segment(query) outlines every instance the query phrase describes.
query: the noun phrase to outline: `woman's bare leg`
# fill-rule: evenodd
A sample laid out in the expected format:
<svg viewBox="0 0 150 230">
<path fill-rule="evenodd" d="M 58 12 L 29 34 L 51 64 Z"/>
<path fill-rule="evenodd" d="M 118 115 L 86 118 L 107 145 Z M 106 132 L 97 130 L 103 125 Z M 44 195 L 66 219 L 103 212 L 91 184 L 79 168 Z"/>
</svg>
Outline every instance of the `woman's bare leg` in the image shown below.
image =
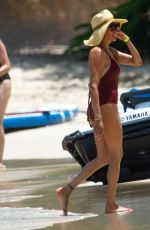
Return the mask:
<svg viewBox="0 0 150 230">
<path fill-rule="evenodd" d="M 104 136 L 101 136 L 103 137 L 99 140 L 96 140 L 97 156 L 97 157 L 88 163 L 74 179 L 67 185 L 63 187 L 57 189 L 56 192 L 58 200 L 63 211 L 64 215 L 67 215 L 68 199 L 73 189 L 83 181 L 91 175 L 97 170 L 106 165 L 109 163 L 109 155 L 107 147 Z"/>
<path fill-rule="evenodd" d="M 0 86 L 0 163 L 2 166 L 3 162 L 3 157 L 4 149 L 5 139 L 4 134 L 3 119 L 6 109 L 10 95 L 11 91 L 11 81 L 9 80 L 5 80 Z"/>
<path fill-rule="evenodd" d="M 102 105 L 101 111 L 103 112 L 104 128 L 104 134 L 107 144 L 110 156 L 110 161 L 108 169 L 107 177 L 108 183 L 108 190 L 106 204 L 106 208 L 105 213 L 120 212 L 131 211 L 131 209 L 120 206 L 119 206 L 115 203 L 116 195 L 116 190 L 119 176 L 120 172 L 120 164 L 123 153 L 122 146 L 122 139 L 123 137 L 122 132 L 122 128 L 121 124 L 120 119 L 116 105 L 107 104 L 103 106 Z"/>
</svg>

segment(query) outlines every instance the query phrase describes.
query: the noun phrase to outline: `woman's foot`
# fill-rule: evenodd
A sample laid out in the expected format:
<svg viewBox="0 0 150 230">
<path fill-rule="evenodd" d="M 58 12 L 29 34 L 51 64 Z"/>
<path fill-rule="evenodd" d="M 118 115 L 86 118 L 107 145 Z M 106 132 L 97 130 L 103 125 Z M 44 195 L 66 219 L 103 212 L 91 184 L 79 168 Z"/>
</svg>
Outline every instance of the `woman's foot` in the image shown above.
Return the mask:
<svg viewBox="0 0 150 230">
<path fill-rule="evenodd" d="M 74 188 L 69 184 L 63 187 L 58 188 L 56 191 L 57 198 L 59 202 L 60 206 L 63 211 L 64 216 L 68 216 L 67 215 L 68 201 L 70 194 Z"/>
<path fill-rule="evenodd" d="M 133 209 L 121 206 L 116 204 L 110 205 L 107 204 L 105 209 L 105 213 L 107 214 L 112 213 L 127 212 L 129 212 L 133 211 Z"/>
</svg>

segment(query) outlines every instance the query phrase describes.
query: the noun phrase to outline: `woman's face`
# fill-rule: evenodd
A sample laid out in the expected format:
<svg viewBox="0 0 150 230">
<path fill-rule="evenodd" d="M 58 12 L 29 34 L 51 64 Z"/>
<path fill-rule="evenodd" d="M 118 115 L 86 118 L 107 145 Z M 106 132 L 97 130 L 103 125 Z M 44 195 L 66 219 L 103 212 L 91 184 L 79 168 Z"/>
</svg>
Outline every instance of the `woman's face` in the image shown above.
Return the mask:
<svg viewBox="0 0 150 230">
<path fill-rule="evenodd" d="M 110 42 L 118 40 L 117 39 L 115 35 L 115 33 L 119 31 L 121 27 L 119 23 L 111 23 L 108 28 L 104 36 L 104 39 L 106 39 L 110 41 Z"/>
</svg>

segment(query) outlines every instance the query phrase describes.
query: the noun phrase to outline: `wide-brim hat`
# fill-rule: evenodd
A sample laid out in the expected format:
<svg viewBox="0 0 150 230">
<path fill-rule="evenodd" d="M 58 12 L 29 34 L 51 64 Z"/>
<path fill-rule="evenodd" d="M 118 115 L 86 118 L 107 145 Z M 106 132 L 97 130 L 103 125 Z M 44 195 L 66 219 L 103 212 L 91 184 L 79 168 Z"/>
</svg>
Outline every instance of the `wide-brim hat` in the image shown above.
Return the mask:
<svg viewBox="0 0 150 230">
<path fill-rule="evenodd" d="M 120 26 L 123 26 L 121 25 L 128 22 L 128 20 L 126 19 L 118 19 L 114 18 L 113 14 L 108 10 L 106 9 L 102 11 L 94 16 L 91 21 L 91 25 L 93 30 L 93 32 L 89 39 L 88 40 L 84 40 L 84 44 L 87 46 L 95 46 L 99 45 L 102 41 L 106 31 L 111 23 L 120 23 Z"/>
</svg>

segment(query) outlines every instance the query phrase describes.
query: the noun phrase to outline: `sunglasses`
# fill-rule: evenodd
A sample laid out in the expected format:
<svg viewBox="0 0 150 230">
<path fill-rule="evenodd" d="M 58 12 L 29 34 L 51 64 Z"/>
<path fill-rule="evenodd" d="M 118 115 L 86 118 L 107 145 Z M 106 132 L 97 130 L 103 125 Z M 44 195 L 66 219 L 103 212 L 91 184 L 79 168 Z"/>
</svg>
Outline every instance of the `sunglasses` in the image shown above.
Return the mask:
<svg viewBox="0 0 150 230">
<path fill-rule="evenodd" d="M 108 28 L 112 29 L 110 30 L 113 31 L 117 30 L 121 28 L 120 23 L 111 23 Z"/>
</svg>

